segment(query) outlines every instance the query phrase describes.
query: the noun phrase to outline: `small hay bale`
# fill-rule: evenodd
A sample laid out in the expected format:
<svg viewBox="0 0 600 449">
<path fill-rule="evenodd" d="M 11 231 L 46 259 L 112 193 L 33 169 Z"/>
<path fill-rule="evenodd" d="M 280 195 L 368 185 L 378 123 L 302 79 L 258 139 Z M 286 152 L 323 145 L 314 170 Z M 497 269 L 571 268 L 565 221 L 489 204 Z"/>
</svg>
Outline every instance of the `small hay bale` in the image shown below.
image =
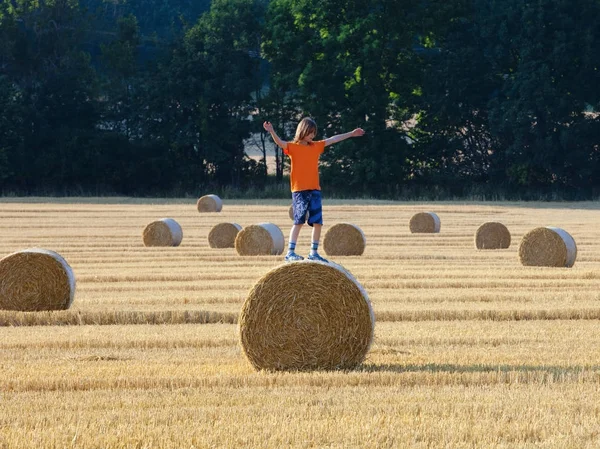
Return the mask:
<svg viewBox="0 0 600 449">
<path fill-rule="evenodd" d="M 212 228 L 208 236 L 208 243 L 211 248 L 235 248 L 235 240 L 238 233 L 242 230 L 241 226 L 235 223 L 219 223 Z"/>
<path fill-rule="evenodd" d="M 519 246 L 519 259 L 524 266 L 563 267 L 572 267 L 575 262 L 577 254 L 577 249 L 575 241 L 570 234 L 560 228 L 552 227 L 538 227 L 524 235 Z"/>
<path fill-rule="evenodd" d="M 241 345 L 247 358 L 256 370 L 306 371 L 311 370 L 352 370 L 362 363 L 373 341 L 375 319 L 372 307 L 366 292 L 354 277 L 338 264 L 307 261 L 283 264 L 270 271 L 255 284 L 244 303 L 238 320 Z"/>
<path fill-rule="evenodd" d="M 475 245 L 477 249 L 505 249 L 510 247 L 511 241 L 511 235 L 508 229 L 504 224 L 497 222 L 486 222 L 478 228 L 475 234 Z"/>
<path fill-rule="evenodd" d="M 207 212 L 221 212 L 223 204 L 221 199 L 217 195 L 211 194 L 209 195 L 205 195 L 198 199 L 197 204 L 197 210 L 202 213 Z"/>
<path fill-rule="evenodd" d="M 323 246 L 326 254 L 332 256 L 346 256 L 363 255 L 366 244 L 366 239 L 362 230 L 356 225 L 348 223 L 339 223 L 329 228 L 324 237 Z"/>
<path fill-rule="evenodd" d="M 183 237 L 182 228 L 176 221 L 170 218 L 164 218 L 159 220 L 152 222 L 146 226 L 143 232 L 143 242 L 145 246 L 179 246 Z"/>
<path fill-rule="evenodd" d="M 73 304 L 76 283 L 75 277 L 71 268 L 64 258 L 54 251 L 37 248 L 33 248 L 13 253 L 0 260 L 0 309 L 22 311 L 39 311 L 66 310 Z"/>
<path fill-rule="evenodd" d="M 411 233 L 440 233 L 441 223 L 439 218 L 436 213 L 431 212 L 421 212 L 414 215 L 410 220 L 409 226 Z"/>
<path fill-rule="evenodd" d="M 280 228 L 271 223 L 261 223 L 256 225 L 252 225 L 245 228 L 238 233 L 235 239 L 235 248 L 239 255 L 243 256 L 266 255 L 279 255 L 283 253 L 285 242 L 283 234 Z"/>
</svg>

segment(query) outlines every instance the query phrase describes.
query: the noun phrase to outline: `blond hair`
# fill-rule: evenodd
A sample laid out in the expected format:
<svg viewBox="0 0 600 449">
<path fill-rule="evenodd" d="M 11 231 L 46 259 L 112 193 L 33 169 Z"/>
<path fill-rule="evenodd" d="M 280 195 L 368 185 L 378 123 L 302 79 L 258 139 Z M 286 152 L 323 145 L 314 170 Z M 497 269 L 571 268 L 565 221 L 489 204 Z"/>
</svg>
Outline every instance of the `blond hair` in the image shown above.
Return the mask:
<svg viewBox="0 0 600 449">
<path fill-rule="evenodd" d="M 309 134 L 314 132 L 316 136 L 317 126 L 315 121 L 308 117 L 304 117 L 300 122 L 297 127 L 295 135 L 293 142 L 298 143 L 308 136 Z"/>
</svg>

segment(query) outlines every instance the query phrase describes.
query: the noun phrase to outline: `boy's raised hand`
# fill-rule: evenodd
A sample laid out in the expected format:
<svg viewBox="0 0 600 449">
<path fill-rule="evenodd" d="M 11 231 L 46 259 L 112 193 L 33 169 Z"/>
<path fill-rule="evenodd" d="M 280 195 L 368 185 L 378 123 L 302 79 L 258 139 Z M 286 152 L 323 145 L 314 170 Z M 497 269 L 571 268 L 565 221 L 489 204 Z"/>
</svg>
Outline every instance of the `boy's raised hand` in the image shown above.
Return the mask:
<svg viewBox="0 0 600 449">
<path fill-rule="evenodd" d="M 266 121 L 263 124 L 264 129 L 268 132 L 270 133 L 273 132 L 273 126 L 270 122 Z"/>
<path fill-rule="evenodd" d="M 361 128 L 357 128 L 352 131 L 352 137 L 359 137 L 364 135 L 365 133 L 365 131 Z"/>
</svg>

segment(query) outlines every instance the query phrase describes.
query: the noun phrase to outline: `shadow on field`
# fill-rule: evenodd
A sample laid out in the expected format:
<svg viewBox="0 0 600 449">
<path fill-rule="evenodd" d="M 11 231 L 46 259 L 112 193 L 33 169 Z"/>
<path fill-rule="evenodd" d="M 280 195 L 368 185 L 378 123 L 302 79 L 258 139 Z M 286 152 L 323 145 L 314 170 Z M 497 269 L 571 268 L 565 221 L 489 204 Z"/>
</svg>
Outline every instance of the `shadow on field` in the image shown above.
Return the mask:
<svg viewBox="0 0 600 449">
<path fill-rule="evenodd" d="M 408 373 L 507 373 L 511 372 L 528 373 L 543 373 L 551 375 L 576 375 L 584 373 L 588 374 L 593 373 L 600 374 L 600 366 L 563 366 L 509 365 L 468 365 L 446 364 L 428 364 L 422 365 L 410 364 L 406 365 L 402 364 L 371 364 L 367 363 L 362 365 L 358 370 L 365 372 L 385 372 Z"/>
</svg>

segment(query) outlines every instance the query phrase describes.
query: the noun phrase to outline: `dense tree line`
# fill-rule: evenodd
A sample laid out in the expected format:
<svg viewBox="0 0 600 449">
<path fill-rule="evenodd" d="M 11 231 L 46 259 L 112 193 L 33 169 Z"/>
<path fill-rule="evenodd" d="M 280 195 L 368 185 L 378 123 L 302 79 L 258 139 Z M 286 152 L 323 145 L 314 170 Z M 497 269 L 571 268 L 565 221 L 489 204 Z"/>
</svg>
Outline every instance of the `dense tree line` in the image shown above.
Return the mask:
<svg viewBox="0 0 600 449">
<path fill-rule="evenodd" d="M 444 195 L 493 194 L 518 197 L 551 192 L 574 198 L 595 197 L 600 191 L 600 8 L 599 0 L 299 0 L 123 0 L 0 0 L 0 189 L 5 193 L 192 194 L 208 190 L 258 193 L 271 185 L 285 185 L 285 157 L 276 150 L 276 172 L 267 171 L 266 161 L 247 158 L 244 147 L 252 140 L 266 154 L 274 145 L 262 131 L 262 120 L 271 120 L 280 134 L 291 138 L 298 119 L 308 114 L 316 119 L 323 137 L 362 126 L 368 135 L 330 147 L 322 159 L 322 179 L 329 192 L 346 196 L 404 197 L 441 191 Z"/>
</svg>

